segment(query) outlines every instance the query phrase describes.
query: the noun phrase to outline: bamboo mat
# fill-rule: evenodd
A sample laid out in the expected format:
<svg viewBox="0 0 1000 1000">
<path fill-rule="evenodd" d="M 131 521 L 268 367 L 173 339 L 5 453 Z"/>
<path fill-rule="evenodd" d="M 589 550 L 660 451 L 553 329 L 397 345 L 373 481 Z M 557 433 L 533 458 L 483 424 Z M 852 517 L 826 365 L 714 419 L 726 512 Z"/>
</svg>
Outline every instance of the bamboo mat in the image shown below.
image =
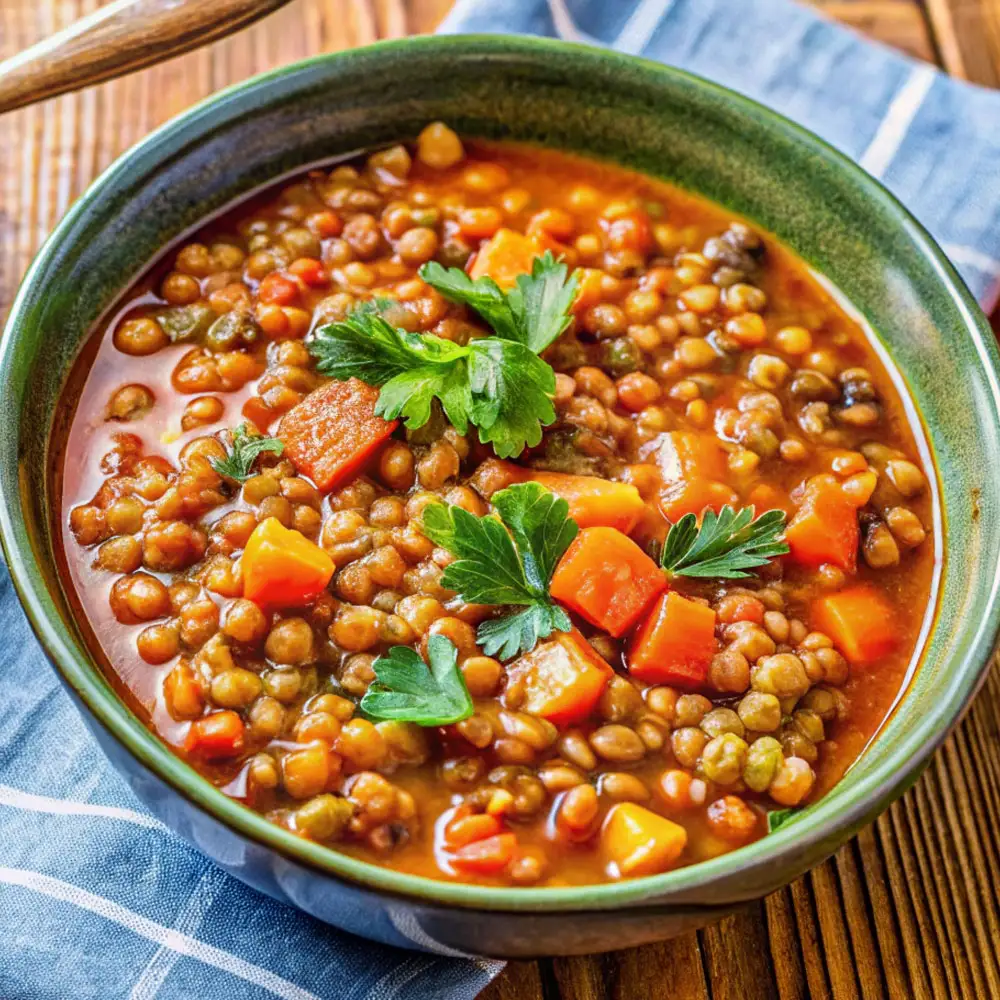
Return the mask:
<svg viewBox="0 0 1000 1000">
<path fill-rule="evenodd" d="M 481 1000 L 794 1000 L 803 999 L 1000 1000 L 1000 672 L 995 668 L 964 722 L 937 755 L 914 789 L 828 862 L 794 884 L 713 927 L 664 943 L 601 956 L 512 964 Z M 451 0 L 297 0 L 262 24 L 209 48 L 122 80 L 0 118 L 0 319 L 5 315 L 20 277 L 41 241 L 81 191 L 112 159 L 163 121 L 212 91 L 261 71 L 311 55 L 433 29 Z M 1000 86 L 1000 0 L 839 0 L 821 6 L 859 29 L 984 85 Z M 10 55 L 99 6 L 98 0 L 0 0 L 0 56 Z"/>
</svg>

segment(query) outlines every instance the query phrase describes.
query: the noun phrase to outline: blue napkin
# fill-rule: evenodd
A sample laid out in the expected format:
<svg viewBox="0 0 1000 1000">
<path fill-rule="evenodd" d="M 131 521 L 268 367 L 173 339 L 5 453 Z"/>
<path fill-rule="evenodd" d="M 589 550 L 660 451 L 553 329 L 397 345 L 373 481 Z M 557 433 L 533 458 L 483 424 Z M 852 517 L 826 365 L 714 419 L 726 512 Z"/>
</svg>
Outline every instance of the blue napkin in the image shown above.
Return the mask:
<svg viewBox="0 0 1000 1000">
<path fill-rule="evenodd" d="M 4 568 L 0 563 L 0 629 L 5 651 L 0 682 L 0 992 L 1 1000 L 236 1000 L 279 997 L 295 1000 L 459 1000 L 476 996 L 502 964 L 435 958 L 378 946 L 337 931 L 243 886 L 151 818 L 97 749 L 31 635 Z M 815 129 L 888 184 L 939 238 L 984 306 L 992 303 L 1000 274 L 1000 95 L 948 80 L 930 68 L 873 45 L 785 0 L 641 0 L 461 0 L 442 30 L 527 32 L 613 46 L 686 67 L 748 94 Z"/>
</svg>

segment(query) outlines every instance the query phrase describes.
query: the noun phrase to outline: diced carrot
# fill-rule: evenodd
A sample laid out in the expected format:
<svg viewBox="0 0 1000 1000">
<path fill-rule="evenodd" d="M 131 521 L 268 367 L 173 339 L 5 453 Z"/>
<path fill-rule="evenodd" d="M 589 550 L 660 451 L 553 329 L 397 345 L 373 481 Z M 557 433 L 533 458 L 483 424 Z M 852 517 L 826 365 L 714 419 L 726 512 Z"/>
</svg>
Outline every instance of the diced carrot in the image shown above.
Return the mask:
<svg viewBox="0 0 1000 1000">
<path fill-rule="evenodd" d="M 757 516 L 769 510 L 783 510 L 789 517 L 794 511 L 794 506 L 786 491 L 770 484 L 761 483 L 754 487 L 747 496 L 747 504 L 755 507 Z"/>
<path fill-rule="evenodd" d="M 572 308 L 573 313 L 581 313 L 602 301 L 602 287 L 604 274 L 600 269 L 592 268 L 578 268 L 575 272 L 577 276 L 577 292 Z"/>
<path fill-rule="evenodd" d="M 898 628 L 894 610 L 884 596 L 871 586 L 858 585 L 815 600 L 812 605 L 812 623 L 821 631 L 827 634 L 850 663 L 859 665 L 870 664 L 892 652 L 898 644 Z"/>
<path fill-rule="evenodd" d="M 614 863 L 620 876 L 650 875 L 665 871 L 679 859 L 687 843 L 687 833 L 684 827 L 641 806 L 628 802 L 615 805 L 608 813 L 601 831 L 601 845 L 607 858 Z"/>
<path fill-rule="evenodd" d="M 490 240 L 481 246 L 468 273 L 474 279 L 485 276 L 491 277 L 503 288 L 513 287 L 519 274 L 530 274 L 533 262 L 537 252 L 534 243 L 525 235 L 506 228 L 500 228 Z"/>
<path fill-rule="evenodd" d="M 718 648 L 714 633 L 716 617 L 714 609 L 669 591 L 659 598 L 649 615 L 637 631 L 628 655 L 628 671 L 637 679 L 646 683 L 667 684 L 685 688 L 695 688 L 704 685 L 711 660 Z"/>
<path fill-rule="evenodd" d="M 600 527 L 614 528 L 625 534 L 632 531 L 645 509 L 645 504 L 637 489 L 633 485 L 605 480 L 597 477 L 544 471 L 531 471 L 528 477 L 567 501 L 569 505 L 569 514 L 581 528 Z"/>
<path fill-rule="evenodd" d="M 459 848 L 476 841 L 483 840 L 501 833 L 504 829 L 501 823 L 495 816 L 485 813 L 460 816 L 453 819 L 446 825 L 444 833 L 444 843 L 451 849 Z"/>
<path fill-rule="evenodd" d="M 631 532 L 647 507 L 636 487 L 626 483 L 614 482 L 591 476 L 527 469 L 510 462 L 497 459 L 489 459 L 481 464 L 472 478 L 490 492 L 515 484 L 530 481 L 536 482 L 568 502 L 570 515 L 582 529 L 590 527 L 610 527 L 627 534 Z"/>
<path fill-rule="evenodd" d="M 708 507 L 718 512 L 726 504 L 735 504 L 739 500 L 733 490 L 722 481 L 728 473 L 727 454 L 715 436 L 707 433 L 681 431 L 663 434 L 656 451 L 656 461 L 665 484 L 660 496 L 660 509 L 669 520 L 675 521 L 689 513 L 699 515 Z"/>
<path fill-rule="evenodd" d="M 273 516 L 261 522 L 253 531 L 245 547 L 241 562 L 244 596 L 263 607 L 272 608 L 298 607 L 308 604 L 325 589 L 335 570 L 334 562 L 325 551 L 294 529 L 287 529 Z"/>
<path fill-rule="evenodd" d="M 313 258 L 304 257 L 294 261 L 288 268 L 289 273 L 300 279 L 305 285 L 317 287 L 324 285 L 328 280 L 327 275 L 320 260 Z"/>
<path fill-rule="evenodd" d="M 193 722 L 185 739 L 185 749 L 188 753 L 195 754 L 207 760 L 223 759 L 232 757 L 239 753 L 243 746 L 244 738 L 244 725 L 239 715 L 231 709 L 212 713 Z"/>
<path fill-rule="evenodd" d="M 292 280 L 277 272 L 273 272 L 262 279 L 259 286 L 257 295 L 259 302 L 278 305 L 289 305 L 296 301 L 299 294 L 299 286 Z"/>
<path fill-rule="evenodd" d="M 638 545 L 617 529 L 602 527 L 592 527 L 581 531 L 562 557 L 551 579 L 550 588 L 551 596 L 612 636 L 619 637 L 627 632 L 667 584 L 663 571 Z"/>
<path fill-rule="evenodd" d="M 450 857 L 451 865 L 464 872 L 480 874 L 498 874 L 514 859 L 518 846 L 516 833 L 503 833 L 470 843 L 456 850 Z"/>
<path fill-rule="evenodd" d="M 374 413 L 379 391 L 354 378 L 344 382 L 333 381 L 313 391 L 285 415 L 279 425 L 277 435 L 285 445 L 285 453 L 299 471 L 311 477 L 319 489 L 326 492 L 354 477 L 395 430 L 399 421 L 386 421 Z"/>
<path fill-rule="evenodd" d="M 666 483 L 697 478 L 712 480 L 723 480 L 728 472 L 727 453 L 713 434 L 689 431 L 674 431 L 662 435 L 656 450 L 656 461 Z"/>
<path fill-rule="evenodd" d="M 832 476 L 816 476 L 808 483 L 802 503 L 786 528 L 785 538 L 790 550 L 788 558 L 801 565 L 813 568 L 825 563 L 830 563 L 849 573 L 855 572 L 859 535 L 857 508 Z"/>
<path fill-rule="evenodd" d="M 534 649 L 518 658 L 508 669 L 509 677 L 524 685 L 524 699 L 521 705 L 522 711 L 547 719 L 558 727 L 583 720 L 592 712 L 614 671 L 578 631 L 570 633 L 558 633 L 552 638 L 536 645 Z"/>
<path fill-rule="evenodd" d="M 724 483 L 700 478 L 695 478 L 687 481 L 682 480 L 666 486 L 660 495 L 659 504 L 661 511 L 668 520 L 675 522 L 689 513 L 699 516 L 709 507 L 718 514 L 725 505 L 735 506 L 738 502 L 738 495 Z"/>
</svg>

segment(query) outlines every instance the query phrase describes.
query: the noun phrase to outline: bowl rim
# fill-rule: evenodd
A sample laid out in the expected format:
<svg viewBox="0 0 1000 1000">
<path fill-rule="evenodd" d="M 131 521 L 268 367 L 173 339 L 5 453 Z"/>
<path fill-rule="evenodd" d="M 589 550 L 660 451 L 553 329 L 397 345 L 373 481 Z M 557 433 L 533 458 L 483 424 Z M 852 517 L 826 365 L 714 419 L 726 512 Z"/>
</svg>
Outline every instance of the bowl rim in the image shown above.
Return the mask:
<svg viewBox="0 0 1000 1000">
<path fill-rule="evenodd" d="M 560 911 L 612 909 L 664 901 L 681 892 L 689 902 L 699 886 L 737 874 L 743 867 L 819 849 L 862 820 L 872 801 L 898 796 L 914 780 L 976 692 L 1000 630 L 1000 567 L 985 565 L 983 575 L 992 570 L 989 593 L 982 599 L 986 610 L 973 629 L 962 657 L 949 666 L 937 699 L 889 757 L 879 763 L 857 785 L 839 794 L 836 785 L 790 825 L 736 851 L 665 873 L 622 881 L 567 887 L 496 887 L 444 881 L 385 868 L 299 837 L 225 795 L 175 754 L 130 711 L 124 701 L 96 680 L 101 671 L 92 657 L 77 657 L 67 628 L 43 611 L 48 592 L 32 548 L 18 497 L 0 497 L 0 537 L 14 587 L 33 629 L 54 668 L 100 724 L 131 755 L 195 807 L 241 836 L 320 873 L 413 901 L 496 911 Z M 355 60 L 392 59 L 411 51 L 447 56 L 467 47 L 482 53 L 538 59 L 560 54 L 644 74 L 650 82 L 683 83 L 731 104 L 761 128 L 791 140 L 849 174 L 883 209 L 934 269 L 939 285 L 963 320 L 991 391 L 994 406 L 1000 409 L 1000 354 L 984 315 L 950 261 L 929 234 L 891 193 L 842 153 L 806 129 L 749 98 L 689 72 L 631 55 L 558 40 L 518 36 L 472 34 L 428 36 L 377 42 L 361 48 L 316 56 L 254 76 L 211 95 L 162 125 L 112 162 L 81 196 L 44 243 L 22 280 L 0 341 L 0 384 L 5 381 L 31 288 L 60 243 L 93 202 L 127 174 L 132 164 L 169 136 L 204 127 L 200 120 L 249 90 L 266 94 L 270 85 L 331 62 L 343 67 Z"/>
</svg>

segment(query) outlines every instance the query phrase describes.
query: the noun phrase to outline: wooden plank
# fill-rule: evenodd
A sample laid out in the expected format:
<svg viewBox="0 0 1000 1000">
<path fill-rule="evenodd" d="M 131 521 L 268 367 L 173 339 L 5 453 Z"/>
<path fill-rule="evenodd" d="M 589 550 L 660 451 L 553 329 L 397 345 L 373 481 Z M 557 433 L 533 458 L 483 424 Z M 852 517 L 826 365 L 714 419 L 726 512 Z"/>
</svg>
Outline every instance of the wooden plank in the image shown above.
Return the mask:
<svg viewBox="0 0 1000 1000">
<path fill-rule="evenodd" d="M 608 994 L 609 1000 L 711 1000 L 697 933 L 689 933 L 669 941 L 620 952 L 610 970 L 611 988 Z"/>
<path fill-rule="evenodd" d="M 539 964 L 535 962 L 511 962 L 497 978 L 479 995 L 478 1000 L 543 1000 L 544 996 Z"/>
<path fill-rule="evenodd" d="M 918 4 L 909 0 L 811 0 L 829 16 L 843 22 L 866 36 L 903 50 L 915 57 L 929 61 L 935 61 L 935 53 L 928 25 Z"/>
<path fill-rule="evenodd" d="M 944 67 L 950 74 L 987 86 L 1000 87 L 1000 5 L 994 0 L 925 0 L 927 11 Z"/>
<path fill-rule="evenodd" d="M 770 959 L 770 950 L 768 946 L 767 921 L 764 905 L 760 902 L 701 931 L 699 935 L 711 997 L 715 1000 L 778 1000 L 779 993 Z"/>
</svg>

